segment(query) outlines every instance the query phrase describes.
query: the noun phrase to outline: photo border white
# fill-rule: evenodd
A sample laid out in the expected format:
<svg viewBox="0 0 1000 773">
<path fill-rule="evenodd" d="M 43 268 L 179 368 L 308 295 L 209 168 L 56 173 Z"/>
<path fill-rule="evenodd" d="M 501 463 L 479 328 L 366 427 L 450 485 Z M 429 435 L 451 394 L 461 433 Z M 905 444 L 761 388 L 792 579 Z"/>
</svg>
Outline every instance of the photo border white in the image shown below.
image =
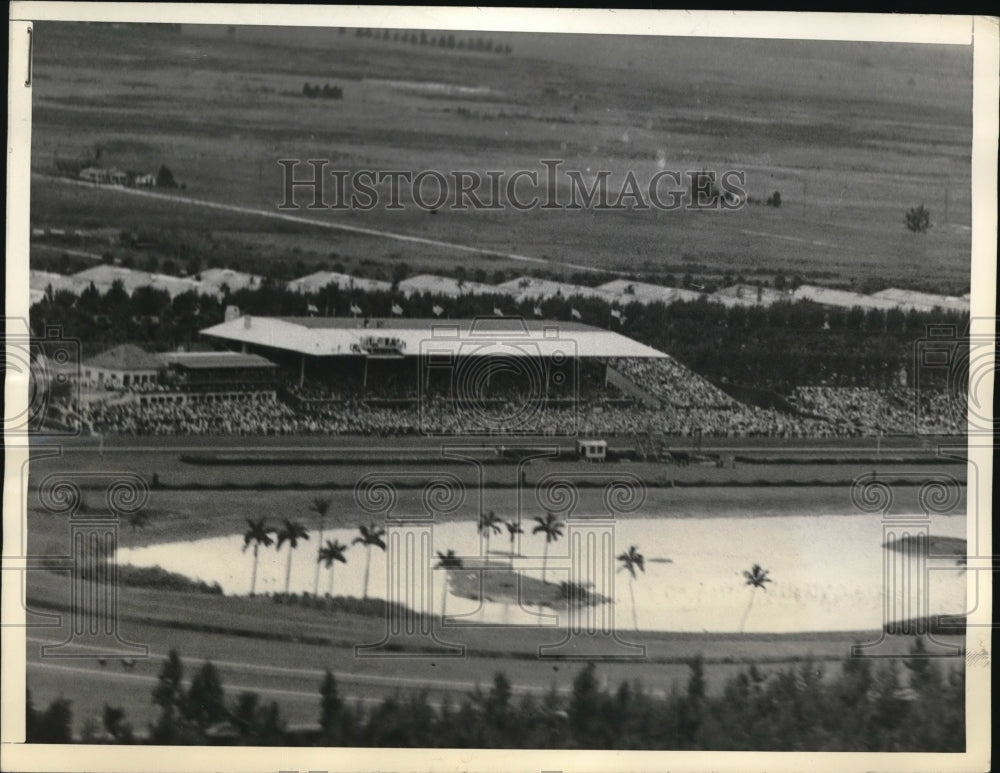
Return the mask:
<svg viewBox="0 0 1000 773">
<path fill-rule="evenodd" d="M 972 319 L 993 319 L 996 310 L 998 85 L 1000 41 L 997 17 L 811 13 L 642 11 L 390 7 L 268 6 L 264 5 L 12 2 L 9 16 L 6 318 L 27 318 L 31 93 L 25 84 L 28 72 L 28 29 L 33 21 L 175 22 L 236 25 L 381 27 L 638 35 L 782 38 L 973 45 L 972 240 L 971 303 Z M 990 769 L 990 680 L 992 589 L 991 572 L 968 572 L 969 593 L 978 585 L 979 605 L 969 620 L 968 652 L 988 652 L 988 657 L 968 666 L 966 716 L 967 750 L 964 754 L 864 753 L 797 753 L 379 749 L 26 745 L 17 741 L 24 732 L 25 646 L 23 621 L 19 582 L 2 584 L 2 685 L 4 697 L 0 719 L 0 757 L 4 769 L 82 771 L 352 771 L 385 770 L 484 771 L 663 770 L 767 771 L 794 770 L 974 771 Z M 5 477 L 4 500 L 4 557 L 19 549 L 25 514 L 19 485 L 27 454 L 25 447 L 5 444 Z M 992 503 L 992 443 L 970 444 L 970 466 L 978 467 L 976 502 Z M 9 369 L 4 388 L 8 414 L 27 406 L 27 379 L 11 378 Z M 981 545 L 992 545 L 991 512 L 978 512 L 975 525 Z"/>
</svg>

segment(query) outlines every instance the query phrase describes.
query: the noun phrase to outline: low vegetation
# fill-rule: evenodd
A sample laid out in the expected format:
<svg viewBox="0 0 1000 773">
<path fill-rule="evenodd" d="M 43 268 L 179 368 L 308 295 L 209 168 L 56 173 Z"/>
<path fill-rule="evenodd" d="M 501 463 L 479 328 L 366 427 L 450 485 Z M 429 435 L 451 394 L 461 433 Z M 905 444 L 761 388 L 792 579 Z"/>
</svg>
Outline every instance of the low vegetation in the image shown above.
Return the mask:
<svg viewBox="0 0 1000 773">
<path fill-rule="evenodd" d="M 184 575 L 166 570 L 158 566 L 148 567 L 139 567 L 126 564 L 118 567 L 118 580 L 122 585 L 178 592 L 192 592 L 216 595 L 223 595 L 223 590 L 217 582 L 209 584 L 203 581 L 192 579 Z"/>
</svg>

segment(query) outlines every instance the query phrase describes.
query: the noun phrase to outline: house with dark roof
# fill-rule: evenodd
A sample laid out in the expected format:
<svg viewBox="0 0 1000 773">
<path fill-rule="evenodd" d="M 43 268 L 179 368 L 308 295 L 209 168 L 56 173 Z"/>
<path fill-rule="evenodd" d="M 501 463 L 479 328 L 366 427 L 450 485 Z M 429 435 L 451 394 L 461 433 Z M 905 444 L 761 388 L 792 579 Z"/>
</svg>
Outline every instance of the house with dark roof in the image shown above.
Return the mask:
<svg viewBox="0 0 1000 773">
<path fill-rule="evenodd" d="M 113 348 L 85 361 L 82 368 L 82 375 L 84 383 L 91 386 L 100 386 L 116 388 L 127 388 L 158 383 L 159 372 L 165 367 L 161 359 L 132 344 L 125 344 Z"/>
</svg>

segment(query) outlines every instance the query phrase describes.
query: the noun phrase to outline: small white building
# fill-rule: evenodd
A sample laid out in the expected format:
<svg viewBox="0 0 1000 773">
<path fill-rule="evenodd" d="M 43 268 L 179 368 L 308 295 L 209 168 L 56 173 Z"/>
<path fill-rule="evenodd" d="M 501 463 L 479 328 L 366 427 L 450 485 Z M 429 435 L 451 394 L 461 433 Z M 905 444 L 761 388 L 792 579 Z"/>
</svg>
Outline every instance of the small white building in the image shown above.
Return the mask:
<svg viewBox="0 0 1000 773">
<path fill-rule="evenodd" d="M 163 362 L 157 357 L 134 345 L 124 344 L 113 348 L 85 361 L 81 367 L 83 383 L 88 386 L 122 389 L 155 384 L 158 380 L 160 371 L 164 366 Z"/>
<path fill-rule="evenodd" d="M 603 462 L 606 460 L 607 448 L 607 444 L 606 440 L 586 439 L 577 440 L 577 450 L 579 458 L 591 462 Z"/>
<path fill-rule="evenodd" d="M 126 172 L 118 169 L 111 169 L 96 167 L 88 167 L 80 171 L 79 179 L 96 184 L 125 185 L 128 180 L 128 176 Z"/>
</svg>

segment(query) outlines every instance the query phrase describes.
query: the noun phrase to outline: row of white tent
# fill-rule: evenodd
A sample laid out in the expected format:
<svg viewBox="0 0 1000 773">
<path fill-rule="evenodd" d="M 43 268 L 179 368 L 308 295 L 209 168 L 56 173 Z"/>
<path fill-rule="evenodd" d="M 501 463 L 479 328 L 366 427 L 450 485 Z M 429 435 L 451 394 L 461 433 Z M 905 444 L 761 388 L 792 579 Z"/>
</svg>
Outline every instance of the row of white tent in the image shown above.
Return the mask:
<svg viewBox="0 0 1000 773">
<path fill-rule="evenodd" d="M 398 291 L 405 297 L 423 293 L 454 298 L 466 295 L 506 295 L 518 303 L 526 301 L 538 302 L 555 297 L 569 298 L 574 297 L 597 298 L 618 306 L 634 302 L 645 304 L 657 302 L 668 304 L 678 301 L 691 301 L 703 298 L 729 306 L 768 306 L 780 300 L 808 299 L 828 306 L 929 311 L 937 307 L 969 312 L 969 296 L 955 297 L 895 289 L 889 289 L 870 295 L 810 285 L 801 285 L 792 292 L 746 284 L 732 285 L 709 294 L 687 289 L 668 287 L 624 279 L 618 279 L 593 287 L 531 277 L 521 277 L 494 285 L 428 274 L 422 274 L 399 281 Z M 332 284 L 342 291 L 392 291 L 391 282 L 353 277 L 344 273 L 320 271 L 290 282 L 288 288 L 299 293 L 315 293 Z"/>
<path fill-rule="evenodd" d="M 505 295 L 517 302 L 539 302 L 556 297 L 598 298 L 612 305 L 623 306 L 633 302 L 647 304 L 658 302 L 666 304 L 703 298 L 729 306 L 768 306 L 780 300 L 808 299 L 823 305 L 847 308 L 890 309 L 929 311 L 935 308 L 969 312 L 969 296 L 954 297 L 890 288 L 870 295 L 810 285 L 801 285 L 792 292 L 745 284 L 732 285 L 710 294 L 618 278 L 594 287 L 531 277 L 521 277 L 494 285 L 428 274 L 422 274 L 399 281 L 398 291 L 404 298 L 423 293 L 453 298 L 468 295 Z M 78 295 L 92 284 L 103 293 L 119 280 L 129 295 L 142 286 L 166 290 L 171 298 L 188 291 L 223 298 L 226 288 L 231 292 L 259 287 L 263 280 L 260 276 L 225 268 L 207 269 L 193 278 L 179 277 L 102 264 L 71 275 L 31 270 L 29 278 L 32 304 L 41 300 L 50 287 L 54 293 L 65 289 Z M 391 292 L 391 282 L 352 276 L 334 271 L 319 271 L 289 282 L 287 288 L 298 293 L 315 293 L 331 285 L 345 292 Z"/>
<path fill-rule="evenodd" d="M 93 284 L 99 292 L 104 293 L 117 281 L 121 282 L 125 292 L 131 295 L 138 289 L 144 287 L 165 290 L 173 298 L 181 294 L 193 291 L 199 294 L 223 297 L 225 289 L 232 291 L 260 286 L 262 277 L 242 272 L 220 268 L 207 269 L 194 278 L 181 277 L 103 264 L 71 275 L 65 275 L 46 271 L 30 270 L 29 281 L 32 305 L 41 300 L 49 289 L 54 293 L 66 290 L 78 295 Z"/>
</svg>

